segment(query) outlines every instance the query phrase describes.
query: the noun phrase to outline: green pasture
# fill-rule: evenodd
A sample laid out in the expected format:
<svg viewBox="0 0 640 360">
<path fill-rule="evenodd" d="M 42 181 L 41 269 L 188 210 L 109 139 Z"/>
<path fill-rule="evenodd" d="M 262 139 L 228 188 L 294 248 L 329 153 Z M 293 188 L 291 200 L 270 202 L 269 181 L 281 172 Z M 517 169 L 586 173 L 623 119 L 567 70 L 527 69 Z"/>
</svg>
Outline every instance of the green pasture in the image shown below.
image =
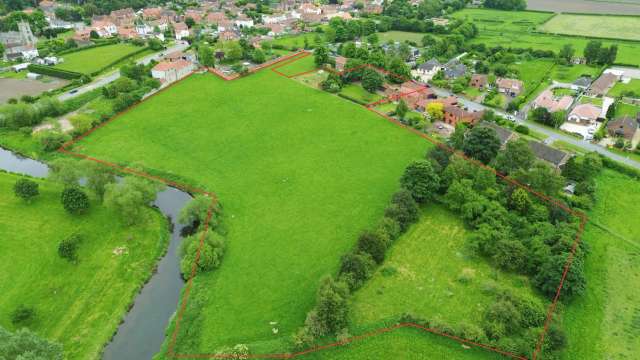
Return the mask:
<svg viewBox="0 0 640 360">
<path fill-rule="evenodd" d="M 557 34 L 576 35 L 583 36 L 609 38 L 616 38 L 630 40 L 640 40 L 640 17 L 634 16 L 613 16 L 566 14 L 558 14 L 543 25 L 538 29 L 542 31 Z"/>
<path fill-rule="evenodd" d="M 366 90 L 359 84 L 348 84 L 342 88 L 340 93 L 351 98 L 358 100 L 364 103 L 371 103 L 379 100 L 383 98 L 381 95 L 375 93 L 371 93 Z"/>
<path fill-rule="evenodd" d="M 62 342 L 67 359 L 96 359 L 113 334 L 144 281 L 149 278 L 159 256 L 163 253 L 168 241 L 167 221 L 157 212 L 147 209 L 145 219 L 140 225 L 128 227 L 121 224 L 119 215 L 93 201 L 87 214 L 76 216 L 69 215 L 63 208 L 60 202 L 61 186 L 47 181 L 37 180 L 40 185 L 40 195 L 28 204 L 13 195 L 13 185 L 20 177 L 0 172 L 0 274 L 0 325 L 11 330 L 15 329 L 11 322 L 11 313 L 21 304 L 35 309 L 35 318 L 25 325 L 43 337 Z M 84 235 L 78 251 L 78 263 L 74 264 L 58 256 L 57 250 L 59 242 L 75 233 Z M 113 251 L 118 247 L 126 247 L 127 254 L 116 255 Z"/>
<path fill-rule="evenodd" d="M 625 93 L 632 92 L 636 95 L 632 97 L 640 97 L 640 79 L 631 79 L 629 83 L 617 82 L 612 89 L 608 92 L 607 96 L 616 97 L 621 96 Z"/>
<path fill-rule="evenodd" d="M 225 82 L 209 74 L 195 75 L 145 102 L 81 142 L 81 152 L 120 163 L 140 162 L 151 171 L 158 170 L 175 174 L 195 184 L 201 184 L 218 195 L 224 207 L 225 228 L 228 233 L 227 251 L 221 267 L 216 271 L 197 276 L 192 297 L 201 300 L 182 325 L 176 350 L 181 353 L 212 353 L 221 347 L 244 343 L 254 352 L 284 351 L 292 333 L 303 324 L 307 312 L 313 307 L 319 280 L 337 269 L 340 257 L 353 246 L 360 231 L 380 219 L 392 193 L 398 188 L 398 180 L 408 162 L 422 157 L 429 144 L 420 138 L 351 102 L 265 70 L 237 81 Z"/>
<path fill-rule="evenodd" d="M 65 54 L 61 56 L 65 61 L 55 66 L 56 68 L 88 74 L 98 71 L 113 62 L 141 49 L 140 47 L 124 43 L 102 46 Z"/>
</svg>

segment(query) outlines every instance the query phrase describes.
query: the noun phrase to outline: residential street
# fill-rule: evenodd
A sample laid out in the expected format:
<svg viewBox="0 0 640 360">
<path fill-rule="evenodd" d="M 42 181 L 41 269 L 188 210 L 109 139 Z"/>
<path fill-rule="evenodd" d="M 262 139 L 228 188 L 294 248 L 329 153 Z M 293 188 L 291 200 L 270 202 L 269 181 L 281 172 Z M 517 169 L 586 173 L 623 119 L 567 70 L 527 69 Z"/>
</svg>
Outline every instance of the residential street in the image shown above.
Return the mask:
<svg viewBox="0 0 640 360">
<path fill-rule="evenodd" d="M 106 85 L 114 81 L 120 77 L 119 71 L 115 71 L 96 79 L 92 82 L 79 88 L 73 89 L 74 93 L 66 92 L 58 96 L 59 101 L 64 101 L 70 99 L 87 92 Z M 160 60 L 165 54 L 177 51 L 182 51 L 188 47 L 188 43 L 184 42 L 180 42 L 175 45 L 162 51 L 143 57 L 136 62 L 139 64 L 147 64 L 153 60 Z"/>
<path fill-rule="evenodd" d="M 548 136 L 547 142 L 550 143 L 560 140 L 581 148 L 588 152 L 595 151 L 614 160 L 635 168 L 640 170 L 640 162 L 634 160 L 629 158 L 612 152 L 602 147 L 587 141 L 578 139 L 571 136 L 559 133 L 549 128 L 529 120 L 525 120 L 520 112 L 516 117 L 516 121 L 527 126 L 533 130 L 544 134 Z M 462 97 L 457 97 L 463 105 L 471 110 L 492 110 L 497 114 L 504 117 L 510 115 L 505 112 L 494 109 Z M 437 95 L 443 97 L 455 95 L 446 89 L 431 87 Z"/>
</svg>

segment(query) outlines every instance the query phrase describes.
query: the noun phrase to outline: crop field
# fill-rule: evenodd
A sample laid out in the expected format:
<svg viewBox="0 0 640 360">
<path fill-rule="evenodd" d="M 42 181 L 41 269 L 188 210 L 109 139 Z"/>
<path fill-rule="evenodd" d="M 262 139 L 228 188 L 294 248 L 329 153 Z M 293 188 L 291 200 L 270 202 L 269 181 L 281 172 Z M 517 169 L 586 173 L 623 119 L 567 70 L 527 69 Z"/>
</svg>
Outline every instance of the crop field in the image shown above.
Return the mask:
<svg viewBox="0 0 640 360">
<path fill-rule="evenodd" d="M 136 51 L 142 50 L 140 47 L 129 44 L 120 43 L 118 44 L 110 45 L 93 48 L 62 55 L 64 62 L 55 66 L 56 68 L 88 74 L 98 71 L 111 63 L 120 59 Z"/>
<path fill-rule="evenodd" d="M 103 346 L 112 336 L 138 290 L 150 275 L 158 257 L 163 253 L 168 241 L 167 225 L 165 219 L 155 211 L 147 210 L 146 220 L 133 227 L 126 227 L 118 222 L 117 214 L 93 203 L 88 213 L 80 216 L 72 216 L 66 213 L 60 202 L 61 185 L 39 180 L 41 194 L 28 204 L 13 196 L 13 185 L 19 177 L 0 172 L 0 216 L 3 220 L 0 224 L 0 294 L 0 326 L 14 331 L 10 315 L 20 304 L 35 308 L 35 317 L 27 326 L 39 335 L 62 342 L 68 359 L 89 359 L 98 358 Z M 59 257 L 57 251 L 59 242 L 75 233 L 84 235 L 78 251 L 78 263 L 74 264 Z M 127 254 L 114 255 L 114 248 L 126 246 Z"/>
<path fill-rule="evenodd" d="M 616 38 L 630 40 L 640 40 L 640 18 L 629 16 L 610 16 L 588 15 L 566 14 L 558 14 L 539 28 L 540 31 L 558 34 L 574 35 L 595 37 L 612 38 Z"/>
<path fill-rule="evenodd" d="M 589 214 L 590 220 L 583 238 L 591 250 L 586 259 L 585 271 L 588 282 L 586 294 L 568 306 L 565 314 L 564 325 L 570 335 L 564 359 L 600 359 L 608 357 L 618 359 L 631 359 L 637 357 L 637 352 L 640 347 L 640 308 L 637 290 L 640 286 L 640 228 L 627 221 L 640 215 L 640 193 L 632 189 L 638 189 L 639 182 L 612 170 L 606 170 L 597 178 L 597 204 Z"/>
<path fill-rule="evenodd" d="M 477 25 L 480 33 L 471 43 L 483 43 L 489 46 L 498 46 L 518 48 L 528 48 L 544 50 L 551 50 L 557 52 L 566 44 L 572 44 L 577 55 L 581 54 L 590 39 L 582 37 L 574 37 L 563 35 L 555 35 L 536 32 L 536 28 L 542 24 L 554 14 L 549 13 L 529 12 L 525 11 L 515 12 L 485 9 L 465 9 L 453 14 L 454 17 L 466 17 Z M 618 45 L 617 63 L 640 65 L 640 59 L 637 55 L 640 51 L 640 42 L 623 40 L 617 41 L 604 40 L 602 45 L 607 46 L 614 44 Z"/>
<path fill-rule="evenodd" d="M 527 9 L 559 12 L 568 13 L 584 13 L 603 14 L 640 15 L 640 1 L 636 0 L 564 0 L 560 1 L 554 0 L 527 0 Z"/>
<path fill-rule="evenodd" d="M 302 325 L 307 312 L 313 305 L 320 278 L 335 271 L 341 255 L 353 246 L 359 232 L 379 219 L 406 165 L 412 160 L 422 157 L 429 146 L 424 140 L 348 101 L 266 70 L 236 81 L 226 82 L 209 74 L 195 75 L 150 99 L 81 142 L 79 151 L 103 159 L 124 163 L 139 161 L 150 170 L 154 169 L 177 174 L 195 184 L 201 184 L 218 195 L 225 211 L 225 227 L 228 231 L 227 252 L 219 270 L 196 276 L 192 298 L 201 300 L 195 314 L 187 311 L 176 349 L 178 353 L 213 353 L 221 347 L 244 343 L 257 353 L 283 350 L 295 330 Z"/>
</svg>

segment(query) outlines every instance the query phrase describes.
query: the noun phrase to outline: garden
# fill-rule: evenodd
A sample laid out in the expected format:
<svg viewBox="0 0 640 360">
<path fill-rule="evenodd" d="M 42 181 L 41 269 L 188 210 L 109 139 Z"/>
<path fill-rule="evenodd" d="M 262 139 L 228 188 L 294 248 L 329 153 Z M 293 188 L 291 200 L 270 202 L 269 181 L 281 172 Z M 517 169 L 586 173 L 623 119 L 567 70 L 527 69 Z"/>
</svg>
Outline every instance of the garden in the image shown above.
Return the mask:
<svg viewBox="0 0 640 360">
<path fill-rule="evenodd" d="M 106 67 L 117 62 L 121 59 L 128 57 L 137 52 L 143 51 L 146 48 L 126 43 L 119 43 L 103 46 L 99 46 L 84 50 L 80 50 L 59 56 L 65 61 L 55 66 L 55 68 L 90 75 L 102 70 Z"/>
</svg>

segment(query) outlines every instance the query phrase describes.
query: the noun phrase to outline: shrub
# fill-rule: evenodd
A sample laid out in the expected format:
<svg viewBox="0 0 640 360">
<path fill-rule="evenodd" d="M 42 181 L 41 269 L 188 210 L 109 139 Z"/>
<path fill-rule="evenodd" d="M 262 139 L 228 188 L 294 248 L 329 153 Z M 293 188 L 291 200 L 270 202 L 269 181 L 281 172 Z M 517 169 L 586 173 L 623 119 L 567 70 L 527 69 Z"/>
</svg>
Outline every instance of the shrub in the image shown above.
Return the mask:
<svg viewBox="0 0 640 360">
<path fill-rule="evenodd" d="M 402 186 L 406 189 L 410 191 L 416 202 L 424 202 L 432 197 L 440 187 L 440 179 L 433 168 L 431 162 L 424 160 L 418 160 L 420 161 L 415 161 L 408 165 L 400 181 Z"/>
<path fill-rule="evenodd" d="M 403 189 L 395 193 L 393 196 L 391 205 L 385 210 L 385 216 L 397 221 L 402 231 L 404 231 L 413 223 L 418 220 L 418 207 L 412 196 L 407 190 Z"/>
<path fill-rule="evenodd" d="M 210 271 L 219 267 L 221 263 L 225 250 L 225 241 L 222 236 L 212 231 L 207 231 L 201 249 L 200 246 L 200 240 L 204 232 L 197 233 L 183 240 L 180 251 L 182 259 L 180 263 L 180 267 L 183 278 L 187 279 L 191 276 L 194 263 L 200 247 L 200 256 L 196 268 L 196 274 Z"/>
<path fill-rule="evenodd" d="M 66 259 L 71 262 L 77 262 L 77 249 L 81 241 L 81 236 L 77 234 L 74 234 L 69 237 L 61 241 L 58 247 L 58 254 L 61 258 Z"/>
<path fill-rule="evenodd" d="M 84 212 L 88 209 L 90 204 L 89 199 L 85 192 L 80 189 L 76 187 L 68 187 L 63 190 L 61 197 L 61 201 L 66 211 L 72 214 L 79 214 Z"/>
<path fill-rule="evenodd" d="M 348 253 L 342 257 L 339 273 L 343 279 L 343 275 L 345 280 L 349 285 L 349 287 L 352 291 L 363 285 L 365 280 L 366 280 L 370 277 L 374 264 L 373 260 L 370 255 L 361 253 Z"/>
<path fill-rule="evenodd" d="M 369 254 L 374 261 L 379 264 L 383 262 L 385 257 L 386 247 L 385 241 L 381 237 L 379 234 L 369 231 L 364 231 L 360 236 L 358 240 L 357 246 L 359 250 L 365 253 Z"/>
<path fill-rule="evenodd" d="M 22 199 L 27 202 L 29 202 L 35 197 L 39 194 L 39 184 L 34 181 L 24 178 L 20 178 L 22 179 L 17 180 L 14 186 L 14 192 L 16 196 Z"/>
<path fill-rule="evenodd" d="M 37 135 L 37 137 L 42 147 L 43 151 L 48 152 L 55 151 L 61 147 L 68 138 L 65 134 L 55 131 L 44 131 Z"/>
<path fill-rule="evenodd" d="M 378 225 L 377 232 L 385 235 L 391 241 L 396 240 L 400 235 L 402 231 L 399 222 L 394 219 L 387 217 L 383 217 L 383 218 Z"/>
<path fill-rule="evenodd" d="M 346 284 L 331 278 L 327 278 L 323 280 L 317 295 L 317 303 L 315 313 L 317 319 L 313 322 L 318 326 L 314 329 L 317 330 L 316 335 L 334 334 L 346 327 L 348 318 L 348 296 L 349 292 Z"/>
<path fill-rule="evenodd" d="M 36 314 L 35 309 L 31 307 L 21 304 L 11 313 L 11 320 L 12 324 L 16 326 L 18 325 L 22 325 L 26 324 L 30 322 L 35 318 Z"/>
<path fill-rule="evenodd" d="M 523 125 L 520 124 L 515 127 L 515 131 L 520 133 L 523 134 L 527 135 L 530 133 L 530 129 L 527 126 Z"/>
</svg>

